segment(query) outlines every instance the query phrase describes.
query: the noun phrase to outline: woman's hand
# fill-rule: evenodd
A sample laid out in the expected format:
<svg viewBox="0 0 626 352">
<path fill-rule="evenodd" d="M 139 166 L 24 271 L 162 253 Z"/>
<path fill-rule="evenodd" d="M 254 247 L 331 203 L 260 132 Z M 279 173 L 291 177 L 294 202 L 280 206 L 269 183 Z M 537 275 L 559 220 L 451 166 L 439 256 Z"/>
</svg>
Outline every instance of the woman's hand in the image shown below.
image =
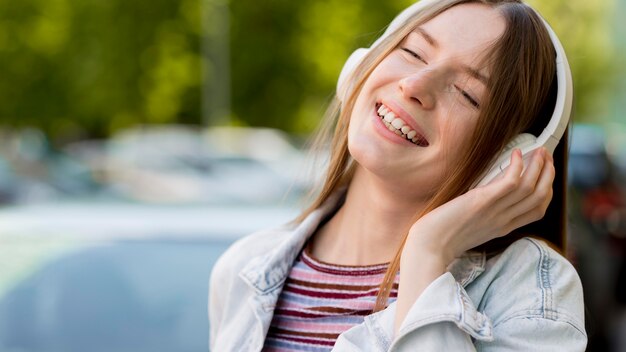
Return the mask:
<svg viewBox="0 0 626 352">
<path fill-rule="evenodd" d="M 542 218 L 552 198 L 552 184 L 555 174 L 552 156 L 543 147 L 534 152 L 525 171 L 520 149 L 515 150 L 512 154 L 510 166 L 506 169 L 503 175 L 486 185 L 473 189 L 426 214 L 412 226 L 403 252 L 403 256 L 417 250 L 422 253 L 426 251 L 432 256 L 440 256 L 446 264 L 470 249 L 497 237 L 503 236 L 520 227 Z"/>
<path fill-rule="evenodd" d="M 396 333 L 409 309 L 422 292 L 430 283 L 443 274 L 450 263 L 466 251 L 497 237 L 501 237 L 522 226 L 542 218 L 552 198 L 552 184 L 555 174 L 552 156 L 543 148 L 539 148 L 532 156 L 525 170 L 520 150 L 516 150 L 512 153 L 510 165 L 502 176 L 483 186 L 473 189 L 433 210 L 418 220 L 411 228 L 402 252 L 400 267 L 400 277 L 395 324 Z"/>
</svg>

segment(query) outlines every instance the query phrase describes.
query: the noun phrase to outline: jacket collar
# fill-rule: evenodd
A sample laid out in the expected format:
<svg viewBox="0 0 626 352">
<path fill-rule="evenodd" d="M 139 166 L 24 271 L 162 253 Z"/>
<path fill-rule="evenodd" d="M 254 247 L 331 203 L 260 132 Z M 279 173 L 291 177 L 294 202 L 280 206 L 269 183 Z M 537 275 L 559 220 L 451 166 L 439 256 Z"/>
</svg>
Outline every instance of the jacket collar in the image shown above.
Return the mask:
<svg viewBox="0 0 626 352">
<path fill-rule="evenodd" d="M 288 275 L 294 261 L 310 236 L 315 232 L 322 221 L 342 203 L 345 196 L 345 190 L 334 194 L 319 208 L 315 210 L 294 228 L 288 227 L 281 230 L 286 232 L 284 241 L 268 253 L 252 258 L 239 273 L 240 277 L 260 294 L 265 294 L 281 286 Z M 468 285 L 485 270 L 486 254 L 482 252 L 468 251 L 462 256 L 456 259 L 448 266 L 448 270 L 462 286 Z"/>
<path fill-rule="evenodd" d="M 304 220 L 293 228 L 289 227 L 282 229 L 287 232 L 283 240 L 276 248 L 265 254 L 252 258 L 248 264 L 240 271 L 239 276 L 259 293 L 264 294 L 280 286 L 284 281 L 288 275 L 294 261 L 310 236 L 315 232 L 322 221 L 342 203 L 345 192 L 337 192 L 329 197 L 329 199 L 319 208 L 310 213 Z"/>
</svg>

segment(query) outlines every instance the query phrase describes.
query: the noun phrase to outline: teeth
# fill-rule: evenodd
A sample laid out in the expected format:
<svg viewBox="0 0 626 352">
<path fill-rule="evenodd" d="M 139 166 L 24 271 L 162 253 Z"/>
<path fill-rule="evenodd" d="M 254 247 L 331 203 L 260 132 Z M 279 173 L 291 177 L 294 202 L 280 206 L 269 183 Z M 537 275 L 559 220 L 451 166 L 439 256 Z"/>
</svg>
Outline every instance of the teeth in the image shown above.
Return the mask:
<svg viewBox="0 0 626 352">
<path fill-rule="evenodd" d="M 391 123 L 395 128 L 399 129 L 404 126 L 404 121 L 402 119 L 398 118 L 395 118 Z"/>
<path fill-rule="evenodd" d="M 382 118 L 383 122 L 388 129 L 393 132 L 400 136 L 402 136 L 416 144 L 421 145 L 416 142 L 421 141 L 417 136 L 417 132 L 409 127 L 402 119 L 397 117 L 394 112 L 390 111 L 389 108 L 381 104 L 377 111 L 379 116 Z"/>
</svg>

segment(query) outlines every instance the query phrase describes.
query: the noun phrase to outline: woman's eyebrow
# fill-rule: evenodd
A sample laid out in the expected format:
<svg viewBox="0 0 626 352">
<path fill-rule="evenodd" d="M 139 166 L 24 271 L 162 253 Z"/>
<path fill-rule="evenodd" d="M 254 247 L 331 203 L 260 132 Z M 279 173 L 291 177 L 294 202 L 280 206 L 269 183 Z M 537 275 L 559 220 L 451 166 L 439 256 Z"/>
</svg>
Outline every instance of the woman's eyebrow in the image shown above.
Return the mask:
<svg viewBox="0 0 626 352">
<path fill-rule="evenodd" d="M 487 85 L 488 79 L 488 77 L 487 77 L 481 73 L 476 69 L 469 66 L 463 66 L 464 70 L 471 76 L 477 79 L 483 83 L 483 84 Z"/>
<path fill-rule="evenodd" d="M 417 27 L 414 31 L 422 35 L 422 36 L 429 44 L 435 48 L 438 48 L 439 46 L 438 42 L 427 32 L 421 27 Z"/>
<path fill-rule="evenodd" d="M 489 78 L 484 75 L 478 70 L 472 67 L 464 65 L 463 70 L 469 74 L 469 75 L 483 83 L 486 86 Z M 435 48 L 439 48 L 439 43 L 424 29 L 421 27 L 416 27 L 414 32 L 419 33 L 424 39 L 428 43 Z"/>
</svg>

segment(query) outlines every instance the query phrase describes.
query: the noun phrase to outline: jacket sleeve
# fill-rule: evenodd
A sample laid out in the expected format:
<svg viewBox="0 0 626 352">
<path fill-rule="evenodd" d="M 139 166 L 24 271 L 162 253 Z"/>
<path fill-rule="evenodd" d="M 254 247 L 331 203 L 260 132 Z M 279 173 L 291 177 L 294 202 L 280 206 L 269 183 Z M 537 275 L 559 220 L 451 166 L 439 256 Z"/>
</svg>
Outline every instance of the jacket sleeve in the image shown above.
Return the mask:
<svg viewBox="0 0 626 352">
<path fill-rule="evenodd" d="M 365 321 L 340 335 L 333 349 L 337 352 L 352 351 L 370 351 L 374 352 L 393 351 L 432 351 L 487 351 L 491 352 L 508 351 L 585 351 L 587 339 L 585 332 L 571 322 L 577 319 L 567 319 L 567 313 L 558 314 L 560 318 L 547 318 L 542 315 L 532 316 L 526 311 L 518 316 L 502 317 L 496 325 L 492 325 L 491 320 L 477 310 L 462 286 L 456 282 L 450 273 L 445 273 L 428 286 L 411 308 L 396 337 L 393 336 L 393 331 L 395 312 L 395 302 L 384 310 L 366 317 Z"/>
<path fill-rule="evenodd" d="M 585 351 L 587 338 L 584 328 L 584 314 L 582 285 L 574 267 L 563 257 L 541 242 L 533 239 L 519 240 L 507 249 L 498 260 L 492 262 L 486 278 L 471 289 L 480 294 L 480 313 L 463 286 L 456 281 L 450 272 L 445 273 L 430 284 L 411 307 L 396 337 L 394 333 L 395 302 L 384 310 L 366 317 L 365 321 L 340 335 L 332 351 L 413 351 L 417 348 L 421 351 L 484 351 L 491 352 L 514 351 Z"/>
<path fill-rule="evenodd" d="M 412 306 L 400 328 L 396 339 L 393 332 L 396 304 L 392 304 L 384 310 L 366 317 L 364 323 L 356 326 L 340 335 L 332 351 L 374 351 L 378 352 L 389 351 L 415 351 L 416 346 L 421 351 L 476 351 L 471 339 L 492 340 L 491 323 L 486 317 L 477 311 L 461 285 L 456 282 L 451 273 L 445 273 L 429 285 Z"/>
</svg>

